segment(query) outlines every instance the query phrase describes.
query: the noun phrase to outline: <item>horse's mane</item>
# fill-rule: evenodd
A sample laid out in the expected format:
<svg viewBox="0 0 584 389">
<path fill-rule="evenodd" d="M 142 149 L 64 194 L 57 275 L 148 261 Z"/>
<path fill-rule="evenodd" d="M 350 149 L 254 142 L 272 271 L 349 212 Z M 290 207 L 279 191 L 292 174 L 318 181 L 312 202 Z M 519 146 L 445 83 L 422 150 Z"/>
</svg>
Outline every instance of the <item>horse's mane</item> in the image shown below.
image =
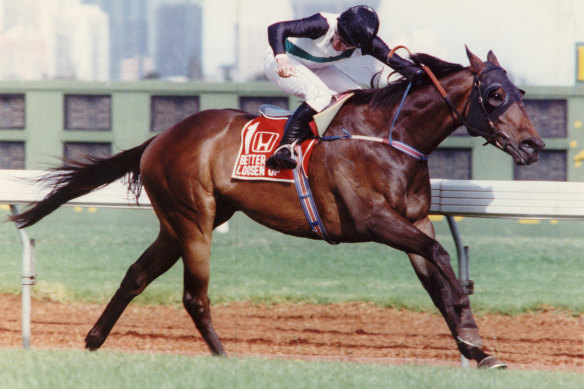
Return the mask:
<svg viewBox="0 0 584 389">
<path fill-rule="evenodd" d="M 409 81 L 403 78 L 392 82 L 386 86 L 381 88 L 377 87 L 380 82 L 380 72 L 372 77 L 371 84 L 372 89 L 360 90 L 355 91 L 352 101 L 358 104 L 367 104 L 373 107 L 381 108 L 391 106 L 402 98 Z M 438 79 L 445 76 L 458 72 L 464 69 L 463 65 L 447 62 L 427 54 L 421 53 L 411 54 L 411 60 L 418 65 L 424 65 L 431 69 Z M 431 80 L 427 77 L 420 77 L 420 80 L 412 85 L 411 92 L 421 86 L 430 84 Z"/>
</svg>

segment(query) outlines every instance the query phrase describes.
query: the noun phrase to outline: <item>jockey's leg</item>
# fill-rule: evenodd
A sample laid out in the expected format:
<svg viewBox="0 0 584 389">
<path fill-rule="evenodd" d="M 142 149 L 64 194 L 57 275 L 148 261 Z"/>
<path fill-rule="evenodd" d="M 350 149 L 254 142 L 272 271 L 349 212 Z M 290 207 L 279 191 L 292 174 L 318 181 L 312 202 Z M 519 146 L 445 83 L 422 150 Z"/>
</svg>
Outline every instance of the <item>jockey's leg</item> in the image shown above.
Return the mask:
<svg viewBox="0 0 584 389">
<path fill-rule="evenodd" d="M 273 169 L 291 169 L 297 166 L 292 150 L 292 145 L 306 136 L 310 130 L 308 125 L 315 113 L 320 112 L 331 102 L 332 98 L 337 92 L 331 89 L 320 77 L 317 73 L 296 60 L 289 58 L 294 67 L 294 73 L 289 77 L 283 78 L 276 73 L 277 65 L 272 54 L 268 52 L 265 57 L 265 73 L 268 79 L 274 83 L 278 88 L 292 95 L 302 98 L 304 101 L 290 118 L 286 124 L 284 135 L 274 155 L 266 160 L 266 167 Z"/>
<path fill-rule="evenodd" d="M 310 132 L 309 124 L 313 117 L 316 111 L 309 106 L 306 102 L 303 102 L 296 110 L 286 123 L 284 133 L 279 145 L 274 155 L 267 159 L 266 166 L 271 169 L 292 169 L 296 167 L 296 162 L 293 151 L 292 146 L 296 141 L 301 141 Z"/>
<path fill-rule="evenodd" d="M 321 112 L 330 102 L 333 96 L 339 92 L 330 86 L 320 77 L 320 70 L 313 70 L 293 58 L 289 57 L 288 60 L 294 67 L 294 73 L 289 77 L 280 77 L 277 73 L 277 64 L 272 53 L 270 52 L 265 54 L 264 63 L 265 76 L 281 90 L 291 95 L 298 97 L 309 104 L 316 112 Z"/>
<path fill-rule="evenodd" d="M 314 70 L 314 73 L 327 85 L 329 89 L 333 91 L 338 95 L 347 91 L 370 88 L 371 83 L 371 79 L 375 73 L 381 70 L 381 66 L 375 67 L 375 63 L 371 64 L 367 62 L 357 64 L 352 68 L 346 68 L 339 65 L 333 65 Z M 378 62 L 377 60 L 373 59 L 373 61 Z"/>
</svg>

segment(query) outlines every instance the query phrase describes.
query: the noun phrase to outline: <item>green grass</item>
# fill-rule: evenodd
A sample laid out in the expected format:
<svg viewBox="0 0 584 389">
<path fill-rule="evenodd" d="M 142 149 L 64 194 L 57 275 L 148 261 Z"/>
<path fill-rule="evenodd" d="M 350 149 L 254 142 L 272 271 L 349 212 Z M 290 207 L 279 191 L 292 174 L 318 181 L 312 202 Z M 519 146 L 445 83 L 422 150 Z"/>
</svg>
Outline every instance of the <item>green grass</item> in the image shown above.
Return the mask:
<svg viewBox="0 0 584 389">
<path fill-rule="evenodd" d="M 268 388 L 273 389 L 332 388 L 336 389 L 357 388 L 431 388 L 436 389 L 481 388 L 532 388 L 583 388 L 584 376 L 576 373 L 513 371 L 484 371 L 422 366 L 395 366 L 331 362 L 310 362 L 248 358 L 229 358 L 195 357 L 154 354 L 128 354 L 104 352 L 54 351 L 24 351 L 0 349 L 0 387 L 13 389 L 56 388 L 96 389 L 101 388 L 230 388 L 247 389 Z"/>
<path fill-rule="evenodd" d="M 289 237 L 262 227 L 237 214 L 230 223 L 231 232 L 227 234 L 214 234 L 210 296 L 214 303 L 244 300 L 269 303 L 286 301 L 324 303 L 354 301 L 365 301 L 380 305 L 426 311 L 434 311 L 432 303 L 416 277 L 405 254 L 378 244 L 342 244 L 334 247 L 323 242 Z M 581 254 L 584 250 L 584 241 L 579 236 L 580 224 L 563 222 L 559 225 L 519 226 L 516 221 L 498 220 L 464 219 L 459 225 L 465 243 L 471 247 L 471 277 L 475 282 L 475 294 L 470 298 L 475 311 L 511 314 L 536 310 L 549 306 L 579 314 L 584 312 L 584 271 Z M 120 211 L 106 210 L 74 212 L 72 208 L 64 208 L 29 230 L 29 234 L 36 239 L 37 268 L 39 283 L 33 287 L 33 294 L 37 297 L 63 301 L 77 300 L 103 302 L 112 296 L 128 268 L 156 237 L 158 224 L 154 215 L 146 211 Z M 10 223 L 0 224 L 0 292 L 18 293 L 20 289 L 20 248 L 16 231 Z M 136 300 L 141 303 L 156 304 L 180 304 L 182 292 L 182 267 L 180 262 L 156 281 Z M 438 238 L 450 253 L 456 253 L 445 223 L 437 223 Z"/>
<path fill-rule="evenodd" d="M 108 388 L 112 387 L 137 388 L 391 388 L 584 388 L 584 375 L 574 373 L 513 371 L 495 372 L 419 366 L 393 366 L 331 362 L 308 362 L 246 358 L 214 358 L 156 354 L 26 350 L 0 350 L 0 388 Z M 283 301 L 326 303 L 350 301 L 367 301 L 381 305 L 428 311 L 435 311 L 404 254 L 377 244 L 347 244 L 332 246 L 322 242 L 292 238 L 266 229 L 239 215 L 232 220 L 229 234 L 215 234 L 212 257 L 211 297 L 214 302 L 245 300 L 269 303 Z M 471 299 L 475 311 L 511 314 L 551 306 L 578 314 L 583 313 L 584 271 L 580 254 L 584 249 L 578 224 L 519 226 L 513 221 L 480 221 L 465 219 L 459 224 L 465 243 L 471 247 L 471 276 L 475 282 L 476 293 Z M 32 288 L 35 296 L 61 301 L 77 300 L 103 302 L 111 297 L 129 266 L 157 235 L 157 220 L 150 212 L 100 210 L 94 214 L 65 208 L 28 231 L 36 241 L 38 284 Z M 18 293 L 20 289 L 20 246 L 13 225 L 0 224 L 0 292 Z M 149 287 L 138 299 L 141 304 L 180 304 L 182 288 L 182 268 L 179 263 Z M 449 252 L 455 252 L 445 223 L 436 223 L 439 237 Z"/>
</svg>

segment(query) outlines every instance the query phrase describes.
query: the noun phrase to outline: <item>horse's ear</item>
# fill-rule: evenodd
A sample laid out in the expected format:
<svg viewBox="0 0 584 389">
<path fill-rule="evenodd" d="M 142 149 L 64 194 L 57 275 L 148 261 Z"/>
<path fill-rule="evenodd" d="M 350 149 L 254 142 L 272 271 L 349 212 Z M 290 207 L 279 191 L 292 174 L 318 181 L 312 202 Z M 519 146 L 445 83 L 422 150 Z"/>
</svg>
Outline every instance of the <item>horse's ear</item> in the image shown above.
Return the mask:
<svg viewBox="0 0 584 389">
<path fill-rule="evenodd" d="M 499 66 L 500 66 L 499 62 L 497 58 L 491 49 L 488 53 L 487 58 L 487 60 L 494 64 L 494 65 Z"/>
<path fill-rule="evenodd" d="M 465 45 L 466 49 L 467 56 L 470 62 L 472 70 L 477 73 L 481 71 L 484 66 L 484 65 L 483 61 L 469 50 L 468 46 L 466 46 Z"/>
</svg>

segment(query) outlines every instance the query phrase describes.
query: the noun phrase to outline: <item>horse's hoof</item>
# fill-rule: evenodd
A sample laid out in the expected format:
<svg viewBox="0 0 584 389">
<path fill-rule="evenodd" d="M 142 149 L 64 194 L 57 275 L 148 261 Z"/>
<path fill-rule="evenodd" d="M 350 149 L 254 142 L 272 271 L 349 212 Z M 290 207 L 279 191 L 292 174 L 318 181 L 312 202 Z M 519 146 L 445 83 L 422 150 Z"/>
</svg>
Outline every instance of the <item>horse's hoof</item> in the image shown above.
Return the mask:
<svg viewBox="0 0 584 389">
<path fill-rule="evenodd" d="M 98 349 L 104 343 L 105 339 L 101 336 L 96 334 L 92 334 L 92 332 L 91 332 L 86 336 L 85 341 L 85 348 L 90 351 L 94 351 Z"/>
<path fill-rule="evenodd" d="M 482 341 L 477 328 L 458 328 L 457 331 L 457 338 L 458 342 L 462 343 L 469 346 L 478 348 L 482 347 Z"/>
<path fill-rule="evenodd" d="M 100 346 L 89 345 L 91 344 L 86 343 L 85 348 L 86 350 L 91 351 L 96 351 L 99 347 Z"/>
<path fill-rule="evenodd" d="M 493 356 L 487 356 L 478 363 L 477 368 L 482 369 L 506 369 L 508 365 L 501 361 L 497 358 Z"/>
</svg>

